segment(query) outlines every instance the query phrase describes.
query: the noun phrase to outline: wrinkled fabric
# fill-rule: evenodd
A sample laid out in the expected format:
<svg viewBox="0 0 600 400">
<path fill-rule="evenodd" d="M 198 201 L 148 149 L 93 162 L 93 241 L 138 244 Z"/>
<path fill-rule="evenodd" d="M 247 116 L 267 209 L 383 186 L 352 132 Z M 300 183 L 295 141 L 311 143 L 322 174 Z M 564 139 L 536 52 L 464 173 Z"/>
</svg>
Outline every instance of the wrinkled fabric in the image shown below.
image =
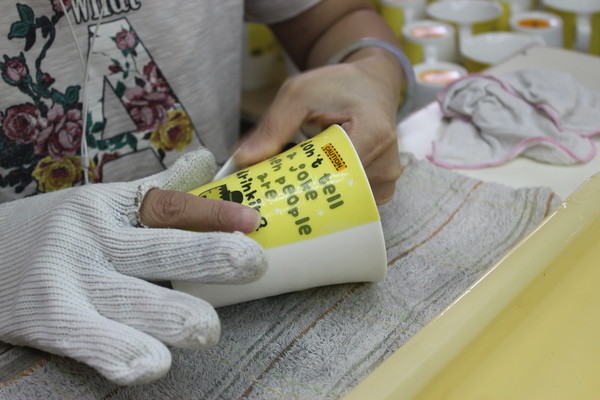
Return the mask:
<svg viewBox="0 0 600 400">
<path fill-rule="evenodd" d="M 438 94 L 438 100 L 443 114 L 451 120 L 439 139 L 433 143 L 433 149 L 428 159 L 438 165 L 451 168 L 478 168 L 500 165 L 517 156 L 523 156 L 545 163 L 565 165 L 587 162 L 595 156 L 596 150 L 592 137 L 600 132 L 600 93 L 589 89 L 578 82 L 569 74 L 541 69 L 525 69 L 499 76 L 477 74 L 468 76 L 449 85 Z"/>
<path fill-rule="evenodd" d="M 215 347 L 203 350 L 172 349 L 173 365 L 167 376 L 150 384 L 120 387 L 106 380 L 86 366 L 64 357 L 45 358 L 16 347 L 4 353 L 0 342 L 0 371 L 14 371 L 0 381 L 0 398 L 13 400 L 38 399 L 135 400 L 162 399 L 203 399 L 207 400 L 240 399 L 274 400 L 287 399 L 341 399 L 425 325 L 449 305 L 528 233 L 561 202 L 548 188 L 529 188 L 515 189 L 493 183 L 479 181 L 429 163 L 402 158 L 404 172 L 398 180 L 393 200 L 379 208 L 385 237 L 389 269 L 387 279 L 378 283 L 354 283 L 322 287 L 225 307 L 218 309 L 222 324 L 222 338 Z M 19 371 L 32 366 L 31 372 L 18 376 Z M 28 363 L 17 363 L 18 359 L 28 359 Z"/>
</svg>

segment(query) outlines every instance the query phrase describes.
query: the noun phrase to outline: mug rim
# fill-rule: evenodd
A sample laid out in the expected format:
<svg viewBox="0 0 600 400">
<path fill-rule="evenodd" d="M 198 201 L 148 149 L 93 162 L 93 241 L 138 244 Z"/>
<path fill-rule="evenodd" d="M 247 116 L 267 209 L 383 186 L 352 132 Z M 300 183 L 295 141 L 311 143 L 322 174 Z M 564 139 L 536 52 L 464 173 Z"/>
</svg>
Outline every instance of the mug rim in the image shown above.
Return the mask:
<svg viewBox="0 0 600 400">
<path fill-rule="evenodd" d="M 593 14 L 600 13 L 600 1 L 596 0 L 596 2 L 589 1 L 583 0 L 571 0 L 567 1 L 563 0 L 543 0 L 542 2 L 543 6 L 563 12 L 578 14 Z"/>
<path fill-rule="evenodd" d="M 558 28 L 562 26 L 562 20 L 559 15 L 550 12 L 537 10 L 533 10 L 529 11 L 525 11 L 514 14 L 510 18 L 509 24 L 512 26 L 517 25 L 518 21 L 523 19 L 534 18 L 538 18 L 549 22 L 550 26 L 546 28 L 532 28 L 524 27 L 519 25 L 518 28 L 529 31 L 536 31 L 539 29 L 547 29 Z"/>
<path fill-rule="evenodd" d="M 402 34 L 405 39 L 417 42 L 419 43 L 424 42 L 439 40 L 440 37 L 452 37 L 455 32 L 453 25 L 446 22 L 430 19 L 424 19 L 422 20 L 418 20 L 412 21 L 406 24 L 402 28 Z M 416 28 L 423 27 L 430 27 L 433 26 L 443 26 L 448 30 L 447 34 L 434 38 L 426 37 L 424 38 L 415 36 L 411 34 L 412 30 Z"/>
<path fill-rule="evenodd" d="M 414 70 L 418 85 L 421 85 L 429 87 L 437 87 L 441 84 L 436 84 L 419 80 L 418 77 L 421 73 L 434 70 L 440 70 L 457 71 L 460 75 L 459 79 L 467 75 L 468 71 L 461 65 L 456 63 L 441 61 L 437 61 L 433 62 L 426 62 L 420 63 L 414 66 Z M 425 70 L 419 71 L 422 67 Z M 432 66 L 428 69 L 427 66 Z"/>
<path fill-rule="evenodd" d="M 467 38 L 466 40 L 461 42 L 459 49 L 460 54 L 464 57 L 481 64 L 493 65 L 493 64 L 502 60 L 508 56 L 502 54 L 498 59 L 490 60 L 486 60 L 477 55 L 470 54 L 469 49 L 465 50 L 465 45 L 474 41 L 479 41 L 486 43 L 486 39 L 491 37 L 502 38 L 515 38 L 525 39 L 522 46 L 514 51 L 518 52 L 537 43 L 543 44 L 533 36 L 531 35 L 519 32 L 487 32 Z"/>
<path fill-rule="evenodd" d="M 425 3 L 426 5 L 427 1 L 425 0 L 379 0 L 382 6 L 383 5 L 388 5 L 393 7 L 394 6 L 401 4 L 410 4 Z"/>
<path fill-rule="evenodd" d="M 496 1 L 466 0 L 455 0 L 453 1 L 440 1 L 429 4 L 426 10 L 426 14 L 433 19 L 443 21 L 447 21 L 458 24 L 473 24 L 493 21 L 497 19 L 502 15 L 503 9 L 501 5 Z M 479 9 L 484 9 L 483 7 L 490 11 L 484 16 L 479 16 L 476 18 L 455 18 L 454 15 L 449 15 L 449 10 L 455 13 L 456 17 L 466 15 L 460 13 L 466 10 L 473 10 L 474 4 L 482 8 Z M 444 10 L 444 12 L 439 12 L 438 8 Z"/>
</svg>

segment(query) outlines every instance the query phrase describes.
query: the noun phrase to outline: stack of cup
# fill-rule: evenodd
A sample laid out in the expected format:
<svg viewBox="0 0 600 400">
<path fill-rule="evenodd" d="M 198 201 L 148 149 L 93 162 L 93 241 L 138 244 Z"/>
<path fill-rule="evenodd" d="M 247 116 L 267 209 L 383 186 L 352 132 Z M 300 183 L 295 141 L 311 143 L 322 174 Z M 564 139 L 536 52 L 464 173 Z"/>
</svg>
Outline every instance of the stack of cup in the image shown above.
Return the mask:
<svg viewBox="0 0 600 400">
<path fill-rule="evenodd" d="M 405 53 L 413 64 L 435 61 L 440 61 L 457 62 L 457 53 L 454 27 L 450 24 L 439 21 L 425 19 L 411 22 L 405 25 L 402 30 L 402 36 Z"/>
<path fill-rule="evenodd" d="M 536 44 L 544 44 L 541 40 L 531 35 L 517 32 L 505 32 L 496 30 L 503 29 L 503 20 L 508 21 L 508 14 L 517 14 L 531 8 L 531 0 L 515 0 L 490 1 L 474 0 L 449 0 L 433 3 L 428 7 L 427 12 L 430 17 L 450 23 L 456 27 L 460 61 L 469 73 L 478 72 L 517 53 L 523 49 Z"/>
<path fill-rule="evenodd" d="M 510 18 L 510 27 L 512 31 L 528 34 L 536 37 L 543 41 L 545 45 L 555 47 L 563 47 L 563 23 L 560 17 L 555 14 L 543 11 L 527 11 L 517 13 Z"/>
<path fill-rule="evenodd" d="M 557 15 L 563 20 L 563 41 L 564 47 L 596 55 L 600 55 L 600 0 L 542 0 L 544 10 Z"/>
<path fill-rule="evenodd" d="M 471 73 L 479 72 L 512 56 L 525 48 L 536 45 L 544 45 L 544 41 L 536 36 L 517 32 L 491 32 L 483 34 L 475 35 L 464 39 L 461 43 L 460 48 L 463 64 L 467 70 Z"/>
<path fill-rule="evenodd" d="M 402 39 L 405 51 L 414 66 L 417 82 L 416 105 L 421 106 L 433 100 L 437 89 L 443 87 L 446 83 L 469 73 L 476 73 L 513 56 L 530 47 L 542 45 L 567 48 L 600 55 L 600 0 L 376 0 L 383 18 L 388 22 L 396 35 Z"/>
<path fill-rule="evenodd" d="M 510 18 L 516 14 L 532 10 L 534 6 L 534 0 L 499 0 L 500 3 L 503 9 L 503 11 L 497 25 L 498 30 L 510 30 Z"/>
<path fill-rule="evenodd" d="M 405 25 L 402 30 L 402 36 L 405 52 L 413 64 L 417 83 L 415 102 L 415 107 L 421 107 L 434 100 L 436 93 L 447 84 L 467 74 L 466 70 L 460 65 L 456 63 L 458 58 L 454 27 L 450 24 L 439 21 L 425 19 L 411 22 Z"/>
<path fill-rule="evenodd" d="M 384 20 L 386 21 L 398 38 L 401 38 L 402 29 L 404 25 L 412 21 L 424 18 L 427 5 L 427 0 L 379 0 L 379 10 Z"/>
<path fill-rule="evenodd" d="M 433 3 L 428 6 L 427 11 L 428 16 L 433 19 L 453 24 L 456 28 L 459 41 L 466 37 L 485 32 L 490 32 L 497 29 L 498 22 L 503 12 L 502 6 L 496 1 L 468 0 L 447 0 Z"/>
<path fill-rule="evenodd" d="M 417 85 L 415 100 L 415 107 L 421 107 L 433 101 L 440 90 L 448 84 L 462 77 L 467 75 L 467 70 L 460 65 L 455 63 L 436 61 L 435 62 L 423 63 L 415 65 L 414 69 Z"/>
</svg>

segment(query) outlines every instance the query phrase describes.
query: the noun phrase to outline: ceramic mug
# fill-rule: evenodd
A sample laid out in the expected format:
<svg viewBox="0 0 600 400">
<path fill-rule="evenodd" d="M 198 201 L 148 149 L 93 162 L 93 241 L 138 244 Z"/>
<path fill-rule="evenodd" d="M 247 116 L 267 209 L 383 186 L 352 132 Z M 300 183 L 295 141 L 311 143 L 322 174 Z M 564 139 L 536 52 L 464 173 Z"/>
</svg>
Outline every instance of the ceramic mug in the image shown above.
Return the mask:
<svg viewBox="0 0 600 400">
<path fill-rule="evenodd" d="M 440 21 L 430 20 L 420 20 L 407 23 L 402 30 L 402 38 L 404 50 L 413 65 L 428 61 L 441 61 L 456 62 L 458 58 L 455 37 L 455 32 L 452 25 Z"/>
<path fill-rule="evenodd" d="M 533 35 L 543 40 L 546 45 L 556 47 L 563 47 L 563 23 L 561 18 L 557 15 L 552 13 L 541 11 L 527 11 L 518 13 L 512 16 L 510 20 L 510 26 L 512 31 Z"/>
<path fill-rule="evenodd" d="M 489 32 L 496 29 L 498 21 L 502 14 L 503 10 L 500 4 L 496 1 L 470 0 L 447 0 L 431 3 L 427 8 L 427 15 L 433 19 L 453 24 L 457 32 L 459 43 L 462 38 L 485 32 Z"/>
<path fill-rule="evenodd" d="M 460 51 L 464 65 L 470 73 L 479 72 L 518 53 L 526 48 L 536 45 L 544 45 L 543 41 L 536 37 L 527 34 L 514 32 L 491 32 L 472 36 L 462 41 L 460 45 Z"/>
<path fill-rule="evenodd" d="M 221 178 L 189 192 L 202 197 L 237 202 L 258 210 L 261 215 L 261 223 L 257 230 L 247 235 L 264 246 L 268 264 L 267 273 L 257 281 L 245 284 L 203 284 L 192 282 L 172 281 L 173 288 L 199 297 L 217 307 L 319 286 L 349 282 L 382 281 L 387 274 L 387 257 L 381 222 L 365 171 L 351 142 L 344 130 L 338 125 L 333 125 L 317 135 L 274 157 Z"/>
<path fill-rule="evenodd" d="M 533 0 L 498 0 L 501 5 L 503 9 L 503 13 L 498 22 L 497 28 L 500 30 L 509 30 L 510 26 L 510 20 L 511 16 L 521 12 L 527 11 L 533 8 Z"/>
<path fill-rule="evenodd" d="M 380 0 L 379 8 L 381 15 L 391 28 L 397 37 L 401 38 L 403 26 L 412 21 L 424 18 L 427 4 L 426 0 Z"/>
<path fill-rule="evenodd" d="M 543 0 L 543 5 L 545 10 L 559 15 L 563 21 L 563 33 L 564 47 L 590 53 L 596 55 L 600 55 L 600 0 Z"/>
<path fill-rule="evenodd" d="M 417 83 L 416 86 L 415 107 L 422 107 L 434 101 L 437 94 L 444 86 L 468 74 L 467 70 L 459 64 L 447 62 L 426 62 L 414 66 L 414 70 Z"/>
</svg>

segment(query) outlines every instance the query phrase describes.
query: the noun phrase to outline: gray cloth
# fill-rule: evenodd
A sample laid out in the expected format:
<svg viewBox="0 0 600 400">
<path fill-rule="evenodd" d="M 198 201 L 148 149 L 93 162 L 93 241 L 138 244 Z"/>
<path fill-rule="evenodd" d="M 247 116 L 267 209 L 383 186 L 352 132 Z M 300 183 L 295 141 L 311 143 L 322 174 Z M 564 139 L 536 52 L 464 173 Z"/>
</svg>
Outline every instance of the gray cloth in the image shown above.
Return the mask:
<svg viewBox="0 0 600 400">
<path fill-rule="evenodd" d="M 452 168 L 480 168 L 499 165 L 519 155 L 550 164 L 568 165 L 591 160 L 597 152 L 592 137 L 600 133 L 600 93 L 589 89 L 575 80 L 571 75 L 555 71 L 539 69 L 524 69 L 497 76 L 473 74 L 452 83 L 442 90 L 438 96 L 443 115 L 453 118 L 439 139 L 435 142 L 429 159 L 437 165 Z"/>
<path fill-rule="evenodd" d="M 173 367 L 166 377 L 151 384 L 129 387 L 118 387 L 101 378 L 90 369 L 69 359 L 48 355 L 30 362 L 31 368 L 23 370 L 23 361 L 31 351 L 23 348 L 10 348 L 0 355 L 0 370 L 13 372 L 1 374 L 0 399 L 240 399 L 338 399 L 346 394 L 454 299 L 541 221 L 560 202 L 548 188 L 513 189 L 500 185 L 478 181 L 428 163 L 405 158 L 404 172 L 398 181 L 394 200 L 380 208 L 388 250 L 389 274 L 385 281 L 377 284 L 349 284 L 319 288 L 219 309 L 223 327 L 223 337 L 217 346 L 205 351 L 173 350 Z"/>
</svg>

